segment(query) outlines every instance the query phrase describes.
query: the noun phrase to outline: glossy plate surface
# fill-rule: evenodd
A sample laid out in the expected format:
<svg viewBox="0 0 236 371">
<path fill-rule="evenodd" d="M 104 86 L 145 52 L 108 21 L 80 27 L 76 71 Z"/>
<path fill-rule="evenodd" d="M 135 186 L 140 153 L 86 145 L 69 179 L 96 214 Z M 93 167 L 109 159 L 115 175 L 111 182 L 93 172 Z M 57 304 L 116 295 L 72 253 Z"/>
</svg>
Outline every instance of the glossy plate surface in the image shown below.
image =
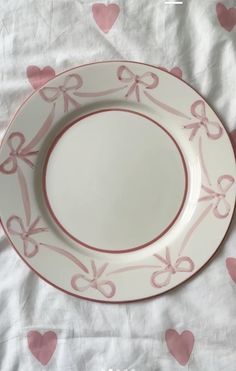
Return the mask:
<svg viewBox="0 0 236 371">
<path fill-rule="evenodd" d="M 219 119 L 203 98 L 183 81 L 153 66 L 132 62 L 119 61 L 98 63 L 81 66 L 58 75 L 30 97 L 20 108 L 9 127 L 3 141 L 0 154 L 1 220 L 5 231 L 16 250 L 28 265 L 46 281 L 70 294 L 92 300 L 111 302 L 133 301 L 161 294 L 188 279 L 206 263 L 218 248 L 228 228 L 235 205 L 235 182 L 236 174 L 234 154 L 228 135 Z"/>
</svg>

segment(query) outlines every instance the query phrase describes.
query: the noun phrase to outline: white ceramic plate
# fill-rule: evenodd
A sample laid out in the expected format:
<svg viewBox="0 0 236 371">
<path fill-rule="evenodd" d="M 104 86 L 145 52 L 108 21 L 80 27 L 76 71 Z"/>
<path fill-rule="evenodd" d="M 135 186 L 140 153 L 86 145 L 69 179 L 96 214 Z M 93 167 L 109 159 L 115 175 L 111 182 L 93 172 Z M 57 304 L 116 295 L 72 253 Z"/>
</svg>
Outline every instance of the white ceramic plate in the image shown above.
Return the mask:
<svg viewBox="0 0 236 371">
<path fill-rule="evenodd" d="M 184 82 L 168 73 L 152 66 L 133 62 L 120 61 L 99 63 L 81 66 L 63 73 L 51 80 L 24 103 L 10 124 L 2 144 L 0 156 L 0 194 L 1 220 L 4 230 L 18 253 L 31 268 L 49 283 L 75 296 L 98 301 L 119 302 L 138 300 L 160 294 L 178 285 L 192 276 L 210 259 L 222 241 L 231 220 L 235 202 L 235 159 L 228 135 L 219 119 L 202 97 Z"/>
</svg>

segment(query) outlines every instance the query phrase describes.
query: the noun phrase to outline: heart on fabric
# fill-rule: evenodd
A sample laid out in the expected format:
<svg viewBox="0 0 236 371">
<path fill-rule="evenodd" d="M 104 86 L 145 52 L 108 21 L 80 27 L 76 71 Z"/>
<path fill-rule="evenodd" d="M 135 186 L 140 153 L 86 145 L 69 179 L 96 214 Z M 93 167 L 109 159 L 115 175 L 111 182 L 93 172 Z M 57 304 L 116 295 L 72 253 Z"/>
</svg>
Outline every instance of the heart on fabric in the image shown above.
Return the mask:
<svg viewBox="0 0 236 371">
<path fill-rule="evenodd" d="M 191 331 L 184 331 L 180 335 L 176 330 L 170 329 L 166 331 L 165 338 L 168 349 L 172 356 L 177 360 L 179 364 L 183 365 L 183 366 L 187 364 L 188 362 L 193 349 L 194 343 L 194 337 Z"/>
<path fill-rule="evenodd" d="M 116 4 L 110 4 L 106 5 L 101 3 L 95 3 L 97 4 L 93 4 L 92 9 L 93 16 L 95 21 L 98 26 L 104 33 L 108 33 L 112 27 L 116 20 L 119 14 L 120 10 L 119 6 Z"/>
<path fill-rule="evenodd" d="M 229 274 L 231 278 L 234 282 L 235 284 L 236 282 L 236 258 L 233 258 L 231 257 L 226 259 L 226 266 Z"/>
<path fill-rule="evenodd" d="M 181 79 L 182 77 L 183 72 L 182 71 L 179 67 L 175 67 L 170 70 L 167 69 L 167 68 L 160 66 L 159 67 L 160 69 L 164 71 L 169 72 L 173 75 Z"/>
<path fill-rule="evenodd" d="M 227 9 L 222 3 L 218 3 L 216 6 L 216 11 L 219 22 L 223 28 L 227 30 L 228 32 L 232 31 L 232 30 L 236 24 L 236 8 L 231 8 Z"/>
<path fill-rule="evenodd" d="M 229 134 L 231 139 L 231 141 L 235 154 L 236 157 L 236 129 L 234 130 Z"/>
<path fill-rule="evenodd" d="M 41 69 L 38 67 L 34 65 L 31 65 L 27 67 L 27 71 L 26 71 L 28 79 L 33 88 L 33 89 L 37 90 L 39 89 L 46 83 L 51 79 L 55 77 L 55 72 L 53 68 L 49 66 L 47 66 Z"/>
<path fill-rule="evenodd" d="M 28 346 L 31 352 L 34 356 L 42 365 L 47 365 L 54 353 L 57 345 L 57 336 L 55 332 L 51 331 L 46 332 L 42 335 L 37 331 L 31 331 L 27 333 Z"/>
</svg>

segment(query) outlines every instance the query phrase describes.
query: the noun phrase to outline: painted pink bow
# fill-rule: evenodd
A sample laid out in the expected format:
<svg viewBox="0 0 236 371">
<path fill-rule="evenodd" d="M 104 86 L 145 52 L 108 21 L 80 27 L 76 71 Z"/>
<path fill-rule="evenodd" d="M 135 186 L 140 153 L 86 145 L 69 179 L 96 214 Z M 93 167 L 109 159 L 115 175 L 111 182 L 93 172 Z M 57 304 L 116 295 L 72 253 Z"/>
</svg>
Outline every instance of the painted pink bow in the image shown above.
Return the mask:
<svg viewBox="0 0 236 371">
<path fill-rule="evenodd" d="M 132 93 L 135 93 L 137 101 L 140 102 L 140 85 L 142 85 L 147 89 L 152 89 L 156 88 L 159 82 L 159 78 L 153 73 L 151 72 L 147 72 L 140 76 L 134 74 L 128 67 L 124 66 L 120 66 L 117 71 L 117 75 L 119 80 L 125 83 L 131 83 L 131 85 L 128 90 L 125 96 L 125 97 L 129 97 Z"/>
<path fill-rule="evenodd" d="M 154 254 L 154 256 L 161 262 L 165 264 L 164 268 L 153 273 L 151 277 L 151 282 L 153 286 L 157 288 L 161 288 L 168 285 L 170 283 L 172 275 L 178 272 L 192 272 L 194 269 L 194 264 L 192 260 L 188 257 L 184 256 L 185 257 L 179 257 L 174 264 L 172 264 L 169 250 L 170 249 L 166 248 L 166 255 L 165 259 L 158 254 Z"/>
<path fill-rule="evenodd" d="M 71 98 L 73 97 L 69 94 L 74 92 L 77 90 L 82 86 L 83 82 L 80 76 L 76 74 L 72 74 L 67 76 L 66 77 L 63 85 L 61 85 L 58 87 L 45 87 L 39 90 L 39 92 L 43 99 L 50 103 L 54 103 L 57 99 L 63 96 L 64 102 L 64 112 L 68 112 L 69 106 L 69 102 L 77 108 L 81 106 L 80 105 L 75 99 Z"/>
<path fill-rule="evenodd" d="M 207 195 L 200 198 L 199 201 L 204 201 L 216 199 L 217 201 L 213 209 L 213 211 L 214 215 L 218 218 L 225 218 L 229 215 L 231 208 L 230 204 L 229 203 L 226 199 L 226 195 L 230 188 L 231 188 L 235 181 L 233 177 L 229 175 L 223 175 L 218 178 L 217 183 L 218 192 L 210 188 L 203 185 L 202 184 L 202 188 L 207 194 Z"/>
<path fill-rule="evenodd" d="M 7 140 L 7 144 L 10 150 L 9 156 L 0 166 L 0 171 L 6 174 L 11 174 L 16 172 L 17 168 L 17 159 L 20 159 L 26 163 L 31 167 L 33 168 L 34 164 L 33 163 L 30 159 L 31 156 L 35 155 L 39 152 L 37 151 L 29 151 L 24 149 L 23 147 L 25 142 L 25 138 L 23 134 L 18 132 L 16 132 L 11 134 Z"/>
<path fill-rule="evenodd" d="M 77 274 L 72 277 L 71 284 L 74 289 L 82 292 L 88 289 L 88 288 L 92 288 L 97 290 L 103 295 L 107 298 L 110 298 L 114 296 L 116 290 L 115 286 L 113 282 L 108 280 L 100 280 L 100 278 L 104 272 L 108 264 L 108 263 L 103 264 L 97 271 L 97 269 L 94 262 L 92 260 L 91 264 L 92 268 L 92 275 L 93 273 L 92 279 L 89 278 L 82 274 Z"/>
<path fill-rule="evenodd" d="M 13 216 L 8 219 L 7 224 L 7 228 L 9 233 L 20 236 L 23 242 L 24 251 L 24 255 L 29 258 L 30 258 L 36 255 L 38 251 L 39 247 L 39 244 L 30 236 L 46 231 L 48 229 L 40 227 L 42 228 L 37 227 L 37 225 L 40 219 L 39 217 L 35 219 L 35 220 L 29 227 L 25 228 L 21 218 L 17 216 Z"/>
<path fill-rule="evenodd" d="M 191 107 L 191 114 L 199 120 L 198 122 L 189 124 L 184 126 L 184 128 L 192 130 L 190 136 L 189 140 L 192 140 L 195 136 L 200 128 L 204 126 L 206 133 L 209 138 L 214 140 L 218 139 L 222 136 L 223 132 L 222 128 L 218 122 L 210 121 L 207 116 L 206 114 L 206 110 L 204 101 L 200 100 L 194 102 Z"/>
</svg>

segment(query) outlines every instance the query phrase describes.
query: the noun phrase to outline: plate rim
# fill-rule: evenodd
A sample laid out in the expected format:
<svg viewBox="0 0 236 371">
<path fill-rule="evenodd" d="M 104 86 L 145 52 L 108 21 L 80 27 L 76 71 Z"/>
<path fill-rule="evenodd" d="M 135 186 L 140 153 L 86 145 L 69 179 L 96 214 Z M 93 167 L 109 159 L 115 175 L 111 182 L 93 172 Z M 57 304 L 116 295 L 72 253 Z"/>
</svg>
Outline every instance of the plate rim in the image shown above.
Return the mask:
<svg viewBox="0 0 236 371">
<path fill-rule="evenodd" d="M 85 300 L 101 303 L 116 304 L 129 303 L 142 301 L 152 299 L 159 296 L 167 293 L 178 288 L 189 280 L 193 278 L 203 269 L 207 266 L 219 251 L 220 248 L 227 236 L 236 213 L 236 198 L 234 203 L 231 217 L 227 228 L 220 242 L 216 248 L 213 253 L 209 258 L 200 268 L 196 270 L 190 275 L 180 282 L 175 285 L 175 286 L 153 295 L 141 298 L 128 300 L 111 300 L 102 300 L 79 295 L 63 288 L 50 281 L 45 277 L 40 274 L 37 270 L 30 265 L 27 261 L 18 251 L 15 245 L 12 241 L 6 229 L 1 220 L 1 214 L 0 217 L 0 223 L 4 232 L 6 237 L 16 252 L 28 267 L 42 279 L 50 285 L 71 296 Z M 224 128 L 230 144 L 235 162 L 236 160 L 236 155 L 234 151 L 232 140 L 228 129 L 219 115 L 215 110 L 208 102 L 206 98 L 187 82 L 181 78 L 173 75 L 170 71 L 165 70 L 161 67 L 146 63 L 138 61 L 126 60 L 121 60 L 110 60 L 98 61 L 89 63 L 81 64 L 75 66 L 64 70 L 57 74 L 51 79 L 44 83 L 39 89 L 33 91 L 30 95 L 26 97 L 23 101 L 18 107 L 13 115 L 10 119 L 8 124 L 5 128 L 5 131 L 0 144 L 0 150 L 1 152 L 4 140 L 7 135 L 12 123 L 20 110 L 30 98 L 46 85 L 51 80 L 53 81 L 57 77 L 66 73 L 82 67 L 99 64 L 114 63 L 124 63 L 137 64 L 154 68 L 161 71 L 166 73 L 179 80 L 184 84 L 191 89 L 203 99 L 211 109 L 214 114 L 219 118 L 221 123 Z"/>
<path fill-rule="evenodd" d="M 217 248 L 207 261 L 197 270 L 193 272 L 194 273 L 179 283 L 175 286 L 170 288 L 163 292 L 158 293 L 147 297 L 135 299 L 127 300 L 117 300 L 119 301 L 113 300 L 114 301 L 96 299 L 88 297 L 82 296 L 64 289 L 50 281 L 39 273 L 38 271 L 31 267 L 24 257 L 20 255 L 20 254 L 11 240 L 5 228 L 1 222 L 1 218 L 0 221 L 3 230 L 6 235 L 6 237 L 16 252 L 19 256 L 29 268 L 32 271 L 41 279 L 51 286 L 70 296 L 85 300 L 92 302 L 110 304 L 126 304 L 133 303 L 150 300 L 155 299 L 155 298 L 166 294 L 172 291 L 179 289 L 183 285 L 185 285 L 188 281 L 192 280 L 203 270 L 207 267 L 219 252 L 221 246 L 226 238 L 227 238 L 228 232 L 231 227 L 232 222 L 236 213 L 236 202 L 234 208 L 232 215 L 229 225 L 223 238 Z"/>
</svg>

